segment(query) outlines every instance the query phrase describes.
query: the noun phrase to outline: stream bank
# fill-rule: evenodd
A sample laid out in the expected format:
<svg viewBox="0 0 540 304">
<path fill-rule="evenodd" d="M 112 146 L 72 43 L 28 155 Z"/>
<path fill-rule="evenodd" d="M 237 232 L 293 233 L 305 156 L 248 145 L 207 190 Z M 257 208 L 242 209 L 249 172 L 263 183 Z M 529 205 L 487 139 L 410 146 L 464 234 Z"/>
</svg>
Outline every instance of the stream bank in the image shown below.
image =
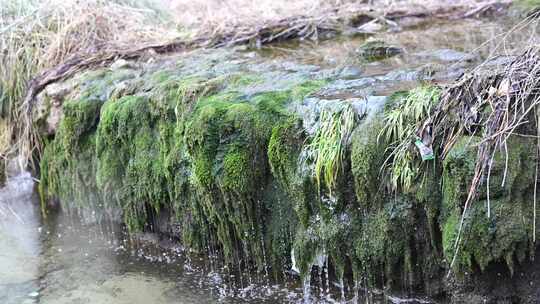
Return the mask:
<svg viewBox="0 0 540 304">
<path fill-rule="evenodd" d="M 469 238 L 450 278 L 446 277 L 453 255 L 452 246 L 456 237 L 460 206 L 475 168 L 474 136 L 462 136 L 444 159 L 420 162 L 415 150 L 404 149 L 399 156 L 387 153 L 441 102 L 442 86 L 482 60 L 455 49 L 442 48 L 419 51 L 420 45 L 397 56 L 370 63 L 352 61 L 358 57 L 343 58 L 344 66 L 336 68 L 322 61 L 308 63 L 275 53 L 254 52 L 243 48 L 197 51 L 139 62 L 120 60 L 110 66 L 82 72 L 64 81 L 50 85 L 38 96 L 34 122 L 47 140 L 41 164 L 40 190 L 44 213 L 53 218 L 49 203 L 60 201 L 64 212 L 79 213 L 87 223 L 123 222 L 130 233 L 155 232 L 172 239 L 196 253 L 215 257 L 226 268 L 248 272 L 271 281 L 286 282 L 296 270 L 303 281 L 305 298 L 331 293 L 349 299 L 366 290 L 408 295 L 423 294 L 442 301 L 508 301 L 535 302 L 536 282 L 534 256 L 536 249 L 530 230 L 535 143 L 525 138 L 512 139 L 507 162 L 496 156 L 491 193 L 493 218 L 484 219 L 484 193 L 472 213 Z M 498 295 L 490 291 L 495 275 L 506 280 L 505 291 Z M 498 186 L 504 175 L 503 164 L 510 168 L 508 182 Z"/>
</svg>

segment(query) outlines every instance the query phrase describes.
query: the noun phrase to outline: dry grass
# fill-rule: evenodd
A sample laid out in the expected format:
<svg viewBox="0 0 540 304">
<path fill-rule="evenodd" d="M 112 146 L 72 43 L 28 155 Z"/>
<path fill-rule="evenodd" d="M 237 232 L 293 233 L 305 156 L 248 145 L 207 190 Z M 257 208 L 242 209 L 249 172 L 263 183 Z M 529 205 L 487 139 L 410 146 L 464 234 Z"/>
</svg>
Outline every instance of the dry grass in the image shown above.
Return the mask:
<svg viewBox="0 0 540 304">
<path fill-rule="evenodd" d="M 17 148 L 29 156 L 35 148 L 40 146 L 32 144 L 39 142 L 32 134 L 31 125 L 23 110 L 23 103 L 29 81 L 40 71 L 56 66 L 76 54 L 91 54 L 109 49 L 122 48 L 142 42 L 154 42 L 177 35 L 176 29 L 170 30 L 166 19 L 158 10 L 133 6 L 121 1 L 104 1 L 96 0 L 83 2 L 74 0 L 62 1 L 0 0 L 0 120 L 11 128 L 2 129 L 2 137 L 12 139 L 12 145 L 0 147 L 1 154 L 7 154 Z M 29 136 L 35 139 L 32 143 L 16 141 L 15 136 L 19 139 Z"/>
<path fill-rule="evenodd" d="M 417 11 L 430 10 L 437 6 L 444 5 L 465 5 L 470 4 L 471 0 L 370 0 L 357 1 L 351 0 L 298 0 L 294 1 L 280 0 L 260 0 L 256 1 L 246 0 L 202 0 L 198 1 L 186 0 L 170 0 L 168 4 L 175 18 L 181 26 L 192 29 L 210 29 L 217 30 L 240 26 L 254 26 L 296 16 L 317 16 L 326 12 L 338 10 L 346 11 L 362 6 L 367 9 L 373 8 L 391 11 L 398 9 L 404 9 Z"/>
</svg>

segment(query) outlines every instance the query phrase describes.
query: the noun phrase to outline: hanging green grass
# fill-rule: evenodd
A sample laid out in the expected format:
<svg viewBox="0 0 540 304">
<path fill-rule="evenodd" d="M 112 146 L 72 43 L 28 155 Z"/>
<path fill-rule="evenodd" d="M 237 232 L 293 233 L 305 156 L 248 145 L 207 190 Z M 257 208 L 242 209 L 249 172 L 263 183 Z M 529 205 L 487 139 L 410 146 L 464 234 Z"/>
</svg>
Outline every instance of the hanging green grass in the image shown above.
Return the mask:
<svg viewBox="0 0 540 304">
<path fill-rule="evenodd" d="M 347 105 L 342 110 L 336 111 L 326 109 L 322 110 L 319 120 L 320 125 L 308 146 L 308 150 L 312 152 L 311 157 L 314 162 L 314 174 L 316 182 L 320 191 L 323 187 L 331 193 L 336 189 L 339 174 L 343 167 L 343 161 L 345 157 L 346 151 L 354 125 L 356 114 L 351 106 Z"/>
</svg>

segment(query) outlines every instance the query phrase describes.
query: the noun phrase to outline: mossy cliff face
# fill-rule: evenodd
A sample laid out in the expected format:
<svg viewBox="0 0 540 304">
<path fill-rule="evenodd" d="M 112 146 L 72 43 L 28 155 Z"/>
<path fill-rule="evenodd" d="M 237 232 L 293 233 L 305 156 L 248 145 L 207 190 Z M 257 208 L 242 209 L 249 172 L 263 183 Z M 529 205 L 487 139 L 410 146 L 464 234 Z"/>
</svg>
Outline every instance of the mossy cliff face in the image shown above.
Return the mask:
<svg viewBox="0 0 540 304">
<path fill-rule="evenodd" d="M 132 68 L 91 70 L 66 81 L 63 94 L 42 93 L 36 123 L 48 136 L 41 164 L 41 199 L 60 198 L 65 207 L 92 208 L 99 218 L 119 214 L 130 230 L 157 230 L 154 219 L 161 214 L 170 214 L 176 230 L 167 231 L 192 250 L 221 256 L 225 262 L 260 273 L 270 268 L 276 278 L 294 266 L 307 278 L 314 267 L 330 268 L 333 275 L 367 286 L 380 286 L 438 294 L 444 291 L 441 283 L 451 261 L 464 200 L 475 163 L 474 138 L 462 138 L 445 159 L 422 162 L 414 149 L 403 150 L 404 159 L 389 152 L 396 149 L 394 135 L 385 138 L 389 117 L 399 109 L 413 113 L 404 122 L 405 129 L 423 118 L 422 111 L 409 108 L 428 96 L 427 107 L 437 102 L 438 90 L 428 87 L 394 96 L 389 104 L 386 97 L 342 98 L 340 91 L 358 91 L 358 82 L 340 80 L 335 72 L 298 65 L 284 64 L 232 51 L 214 51 L 190 54 Z M 508 162 L 503 154 L 496 156 L 490 183 L 490 218 L 486 217 L 487 193 L 481 193 L 465 218 L 462 246 L 454 269 L 457 273 L 480 271 L 492 263 L 505 261 L 511 269 L 532 253 L 532 193 L 534 144 L 516 137 L 509 146 Z M 406 161 L 408 186 L 395 185 L 400 167 L 388 165 Z M 56 105 L 62 109 L 61 118 L 53 129 L 48 116 Z M 501 187 L 505 162 L 508 166 L 505 182 Z"/>
<path fill-rule="evenodd" d="M 274 74 L 264 79 L 253 71 L 199 72 L 183 66 L 181 62 L 170 62 L 164 66 L 150 67 L 142 73 L 134 70 L 104 70 L 87 72 L 70 81 L 72 91 L 62 99 L 62 116 L 54 136 L 49 138 L 41 163 L 41 192 L 44 203 L 48 198 L 58 197 L 69 207 L 96 208 L 100 218 L 120 211 L 129 230 L 153 229 L 151 220 L 164 209 L 169 210 L 180 228 L 175 236 L 191 249 L 202 252 L 213 250 L 222 255 L 225 261 L 261 271 L 271 262 L 277 276 L 290 264 L 291 245 L 298 221 L 291 204 L 282 188 L 290 184 L 286 178 L 273 178 L 271 166 L 279 166 L 268 161 L 277 139 L 272 140 L 272 135 L 287 127 L 296 115 L 287 109 L 288 105 L 319 89 L 328 80 L 298 73 L 281 86 L 268 90 Z M 289 160 L 282 160 L 289 170 L 297 164 L 286 163 L 293 158 L 278 150 L 275 155 L 284 154 Z M 296 141 L 302 145 L 302 134 L 295 134 Z M 203 65 L 213 60 L 206 55 Z"/>
<path fill-rule="evenodd" d="M 507 142 L 508 152 L 498 151 L 494 157 L 490 176 L 478 193 L 478 199 L 472 203 L 465 216 L 462 233 L 462 237 L 454 268 L 465 272 L 478 266 L 482 271 L 492 262 L 505 262 L 511 272 L 535 251 L 534 234 L 539 233 L 533 224 L 534 212 L 534 193 L 536 142 L 530 138 L 513 136 Z M 443 179 L 443 202 L 440 222 L 443 233 L 442 243 L 445 257 L 449 262 L 454 258 L 456 241 L 468 188 L 474 174 L 476 151 L 474 144 L 480 141 L 475 137 L 463 137 L 452 149 L 444 162 Z"/>
</svg>

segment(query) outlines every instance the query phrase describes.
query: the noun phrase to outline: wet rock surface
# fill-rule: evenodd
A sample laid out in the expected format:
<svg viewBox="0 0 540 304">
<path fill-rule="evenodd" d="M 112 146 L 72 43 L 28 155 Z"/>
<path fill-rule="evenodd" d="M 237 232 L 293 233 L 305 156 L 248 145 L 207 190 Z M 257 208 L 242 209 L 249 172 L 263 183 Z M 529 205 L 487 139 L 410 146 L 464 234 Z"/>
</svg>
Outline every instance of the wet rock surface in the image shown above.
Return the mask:
<svg viewBox="0 0 540 304">
<path fill-rule="evenodd" d="M 361 45 L 356 51 L 361 59 L 367 61 L 367 62 L 380 60 L 392 57 L 397 55 L 403 52 L 403 49 L 399 48 L 400 47 L 390 45 L 381 40 L 371 40 L 369 39 Z"/>
</svg>

